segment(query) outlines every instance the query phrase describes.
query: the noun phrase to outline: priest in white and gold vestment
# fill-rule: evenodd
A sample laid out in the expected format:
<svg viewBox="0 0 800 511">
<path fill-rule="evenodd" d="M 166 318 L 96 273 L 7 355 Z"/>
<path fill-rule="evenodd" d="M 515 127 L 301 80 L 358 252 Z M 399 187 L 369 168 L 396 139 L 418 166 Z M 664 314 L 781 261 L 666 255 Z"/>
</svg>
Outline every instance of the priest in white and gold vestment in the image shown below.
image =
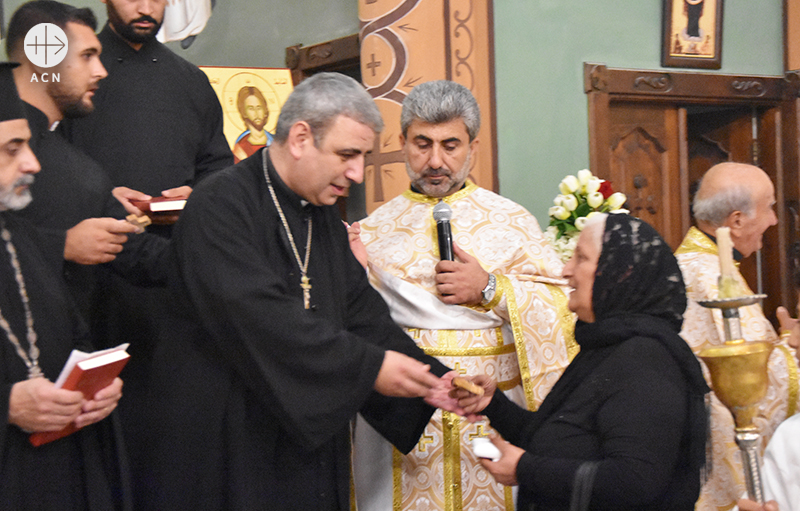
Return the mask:
<svg viewBox="0 0 800 511">
<path fill-rule="evenodd" d="M 465 375 L 489 374 L 516 403 L 535 410 L 577 351 L 573 335 L 574 320 L 566 307 L 565 283 L 561 279 L 562 264 L 545 239 L 535 218 L 519 205 L 467 180 L 480 120 L 478 106 L 469 90 L 453 82 L 441 81 L 418 85 L 403 103 L 401 140 L 412 188 L 376 210 L 359 225 L 372 283 L 388 302 L 393 317 L 424 350 Z M 374 433 L 363 420 L 357 423 L 354 467 L 355 487 L 359 511 L 411 510 L 514 510 L 512 490 L 499 484 L 480 465 L 471 450 L 470 440 L 491 431 L 486 420 L 472 424 L 457 415 L 437 410 L 416 447 L 409 455 L 402 455 Z M 451 207 L 455 261 L 440 261 L 433 207 L 442 200 Z"/>
<path fill-rule="evenodd" d="M 696 301 L 718 298 L 719 257 L 714 236 L 718 227 L 729 226 L 736 259 L 749 256 L 761 247 L 763 233 L 777 221 L 773 208 L 775 203 L 774 188 L 768 176 L 760 168 L 740 163 L 722 163 L 711 168 L 704 177 L 696 195 L 693 208 L 698 227 L 691 228 L 676 253 L 687 289 L 688 302 L 681 334 L 695 352 L 725 343 L 725 336 L 721 310 L 701 307 Z M 776 343 L 768 364 L 770 387 L 755 420 L 761 434 L 762 450 L 779 424 L 798 410 L 798 371 L 794 350 L 788 346 L 783 335 L 779 339 L 758 303 L 739 309 L 743 337 L 750 342 L 764 340 Z M 700 511 L 731 509 L 746 490 L 739 449 L 734 441 L 734 422 L 731 414 L 712 393 L 711 426 L 713 454 L 711 475 L 703 488 L 696 509 Z M 754 294 L 737 269 L 735 275 L 743 294 Z"/>
</svg>

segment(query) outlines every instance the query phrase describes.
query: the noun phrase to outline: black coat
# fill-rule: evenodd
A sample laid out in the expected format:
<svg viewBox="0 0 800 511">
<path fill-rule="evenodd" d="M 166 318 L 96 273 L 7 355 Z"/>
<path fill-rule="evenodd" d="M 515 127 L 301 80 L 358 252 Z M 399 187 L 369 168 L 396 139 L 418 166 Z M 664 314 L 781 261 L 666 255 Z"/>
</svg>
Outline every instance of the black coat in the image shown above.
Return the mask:
<svg viewBox="0 0 800 511">
<path fill-rule="evenodd" d="M 623 342 L 595 350 L 595 360 L 602 359 L 576 387 L 559 407 L 533 432 L 529 426 L 537 413 L 521 409 L 497 393 L 484 412 L 493 426 L 508 441 L 526 450 L 518 464 L 516 473 L 519 485 L 519 509 L 526 511 L 533 502 L 537 511 L 569 510 L 577 467 L 587 461 L 599 461 L 591 498 L 590 510 L 692 510 L 700 489 L 700 475 L 688 469 L 687 446 L 687 383 L 674 359 L 658 341 L 645 337 L 634 337 Z M 582 352 L 572 363 L 581 365 Z"/>
<path fill-rule="evenodd" d="M 272 171 L 272 180 L 302 257 L 305 251 L 307 214 L 313 222 L 309 275 L 311 282 L 311 309 L 304 309 L 298 266 L 266 186 L 260 152 L 241 163 L 205 180 L 193 193 L 175 229 L 172 246 L 175 257 L 175 295 L 168 306 L 177 313 L 167 340 L 159 344 L 151 386 L 154 434 L 151 441 L 154 490 L 149 509 L 246 510 L 350 510 L 350 426 L 358 411 L 405 453 L 415 445 L 434 410 L 419 399 L 385 398 L 372 389 L 387 348 L 427 361 L 441 376 L 447 369 L 431 357 L 427 357 L 392 320 L 386 306 L 351 253 L 345 229 L 335 207 L 302 207 L 299 197 L 289 190 Z"/>
<path fill-rule="evenodd" d="M 12 213 L 27 219 L 36 226 L 46 244 L 45 251 L 55 268 L 62 273 L 81 314 L 88 323 L 92 323 L 92 312 L 97 300 L 95 294 L 101 266 L 79 264 L 64 260 L 63 256 L 67 230 L 75 226 L 85 219 L 107 217 L 123 219 L 128 215 L 120 202 L 113 197 L 111 181 L 101 167 L 85 153 L 67 141 L 59 130 L 50 131 L 46 115 L 32 105 L 25 103 L 27 118 L 32 133 L 31 146 L 42 168 L 30 188 L 33 200 L 26 208 Z M 149 233 L 131 235 L 114 261 L 102 266 L 132 283 L 151 285 L 164 285 L 166 278 L 165 263 L 168 241 Z"/>
<path fill-rule="evenodd" d="M 114 415 L 103 421 L 85 428 L 71 435 L 36 448 L 29 443 L 27 434 L 15 426 L 6 424 L 0 430 L 0 509 L 11 511 L 35 509 L 58 511 L 67 510 L 99 510 L 130 509 L 124 453 L 120 449 L 118 430 L 113 427 Z M 40 351 L 39 364 L 45 376 L 52 381 L 57 378 L 72 349 L 92 351 L 85 326 L 76 311 L 60 277 L 52 268 L 43 255 L 34 227 L 4 211 L 1 215 L 12 235 L 12 241 L 17 251 L 29 300 Z M 0 309 L 26 352 L 28 348 L 23 308 L 9 256 L 4 243 L 0 243 Z M 0 409 L 8 411 L 12 385 L 27 378 L 27 368 L 4 331 L 0 331 L 0 378 L 2 385 L 0 396 Z"/>
</svg>

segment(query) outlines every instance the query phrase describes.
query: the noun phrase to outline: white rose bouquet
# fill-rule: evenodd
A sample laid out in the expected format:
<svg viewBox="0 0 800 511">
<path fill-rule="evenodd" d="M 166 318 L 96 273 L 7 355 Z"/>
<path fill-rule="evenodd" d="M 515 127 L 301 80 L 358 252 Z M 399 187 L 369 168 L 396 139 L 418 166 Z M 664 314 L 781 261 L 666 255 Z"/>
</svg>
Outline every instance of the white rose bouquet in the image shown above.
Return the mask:
<svg viewBox="0 0 800 511">
<path fill-rule="evenodd" d="M 545 235 L 563 262 L 569 261 L 574 250 L 579 232 L 583 229 L 587 219 L 597 213 L 603 212 L 614 213 L 627 213 L 628 211 L 622 208 L 628 198 L 622 193 L 613 191 L 610 182 L 595 177 L 588 169 L 578 171 L 577 175 L 568 175 L 561 182 L 559 186 L 560 193 L 554 200 L 554 205 L 548 210 L 550 221 L 545 231 Z"/>
</svg>

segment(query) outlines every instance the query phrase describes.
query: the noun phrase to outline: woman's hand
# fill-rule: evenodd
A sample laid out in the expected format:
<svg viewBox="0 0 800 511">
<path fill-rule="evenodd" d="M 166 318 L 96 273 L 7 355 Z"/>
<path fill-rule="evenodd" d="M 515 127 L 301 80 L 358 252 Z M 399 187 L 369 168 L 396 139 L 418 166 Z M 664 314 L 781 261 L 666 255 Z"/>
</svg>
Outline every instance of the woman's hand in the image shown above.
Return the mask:
<svg viewBox="0 0 800 511">
<path fill-rule="evenodd" d="M 508 486 L 514 486 L 518 484 L 516 476 L 517 466 L 524 450 L 506 441 L 494 432 L 490 436 L 492 443 L 500 450 L 501 456 L 499 460 L 495 462 L 484 458 L 479 460 L 484 469 L 491 473 L 495 480 L 499 483 Z"/>
<path fill-rule="evenodd" d="M 464 413 L 468 416 L 472 415 L 476 416 L 487 407 L 493 396 L 496 389 L 496 381 L 487 375 L 478 375 L 464 378 L 485 389 L 483 395 L 477 395 L 465 389 L 454 387 L 450 392 L 450 396 L 458 399 L 458 406 L 463 409 Z"/>
</svg>

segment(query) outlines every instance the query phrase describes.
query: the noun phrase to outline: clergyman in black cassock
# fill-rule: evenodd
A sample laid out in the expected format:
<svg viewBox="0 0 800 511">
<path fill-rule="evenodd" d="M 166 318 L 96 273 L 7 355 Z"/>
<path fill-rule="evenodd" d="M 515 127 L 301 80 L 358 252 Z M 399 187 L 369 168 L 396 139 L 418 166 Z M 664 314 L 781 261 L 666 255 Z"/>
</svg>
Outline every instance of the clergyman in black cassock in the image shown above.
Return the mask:
<svg viewBox="0 0 800 511">
<path fill-rule="evenodd" d="M 30 133 L 11 73 L 12 66 L 4 63 L 0 65 L 0 257 L 0 376 L 3 390 L 0 394 L 0 409 L 5 410 L 6 422 L 0 430 L 0 509 L 14 511 L 37 509 L 46 511 L 131 509 L 123 456 L 119 448 L 119 435 L 109 420 L 103 420 L 115 407 L 121 394 L 121 380 L 98 392 L 93 401 L 85 401 L 80 392 L 57 389 L 49 379 L 57 378 L 72 349 L 91 350 L 86 329 L 73 305 L 62 280 L 45 256 L 36 228 L 11 214 L 10 210 L 24 208 L 30 200 L 29 184 L 40 167 L 28 144 Z M 36 431 L 58 431 L 73 421 L 83 428 L 71 435 L 38 447 L 29 442 L 30 433 Z"/>
<path fill-rule="evenodd" d="M 163 305 L 175 312 L 168 338 L 158 344 L 151 383 L 150 457 L 153 469 L 148 508 L 211 510 L 350 510 L 351 422 L 358 412 L 404 453 L 413 448 L 434 410 L 421 398 L 441 380 L 426 370 L 440 376 L 449 370 L 433 358 L 425 355 L 391 319 L 388 309 L 351 252 L 345 227 L 333 203 L 348 185 L 363 178 L 363 154 L 370 149 L 383 121 L 361 85 L 344 76 L 325 72 L 302 83 L 291 95 L 281 115 L 290 132 L 278 128 L 274 145 L 203 181 L 193 192 L 175 228 L 172 241 L 175 269 L 172 301 Z M 355 102 L 346 96 L 355 94 L 378 121 L 361 120 L 357 112 L 333 115 L 321 140 L 313 140 L 309 122 L 291 118 L 297 104 L 327 96 L 344 97 L 343 103 Z M 414 391 L 400 392 L 406 381 L 384 387 L 386 371 L 413 375 L 420 382 Z M 392 359 L 408 363 L 403 370 L 392 369 Z M 303 289 L 304 273 L 312 288 Z"/>
</svg>

